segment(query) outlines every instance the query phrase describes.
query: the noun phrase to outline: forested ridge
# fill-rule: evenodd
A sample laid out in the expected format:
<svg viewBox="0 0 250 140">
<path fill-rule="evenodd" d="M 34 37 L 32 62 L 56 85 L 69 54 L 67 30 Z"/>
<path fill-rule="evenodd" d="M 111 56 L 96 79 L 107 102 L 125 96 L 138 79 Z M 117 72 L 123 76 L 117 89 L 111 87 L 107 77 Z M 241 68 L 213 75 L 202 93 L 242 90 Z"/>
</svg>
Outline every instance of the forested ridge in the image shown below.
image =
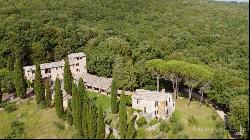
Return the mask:
<svg viewBox="0 0 250 140">
<path fill-rule="evenodd" d="M 145 68 L 145 62 L 152 59 L 175 60 L 180 60 L 201 65 L 206 65 L 215 70 L 215 76 L 210 89 L 206 95 L 212 100 L 222 107 L 228 109 L 229 105 L 230 99 L 238 95 L 248 95 L 249 65 L 248 19 L 249 13 L 248 4 L 225 3 L 200 0 L 31 0 L 0 0 L 0 74 L 2 78 L 2 91 L 9 91 L 13 90 L 11 75 L 15 58 L 19 57 L 23 61 L 23 65 L 30 65 L 38 62 L 42 63 L 61 60 L 69 53 L 83 51 L 87 56 L 87 64 L 88 72 L 102 76 L 116 78 L 118 88 L 124 88 L 127 90 L 133 90 L 137 88 L 156 89 L 156 81 Z"/>
</svg>

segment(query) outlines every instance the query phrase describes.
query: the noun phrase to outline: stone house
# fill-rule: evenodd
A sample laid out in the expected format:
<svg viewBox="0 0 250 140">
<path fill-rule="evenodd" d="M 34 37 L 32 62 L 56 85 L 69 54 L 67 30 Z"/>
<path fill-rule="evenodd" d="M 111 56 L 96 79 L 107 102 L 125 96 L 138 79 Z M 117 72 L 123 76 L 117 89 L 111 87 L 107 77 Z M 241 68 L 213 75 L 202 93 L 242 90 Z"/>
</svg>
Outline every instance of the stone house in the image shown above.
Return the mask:
<svg viewBox="0 0 250 140">
<path fill-rule="evenodd" d="M 82 78 L 87 89 L 93 91 L 101 93 L 106 94 L 111 91 L 110 90 L 111 85 L 112 81 L 112 78 L 100 77 L 87 73 L 86 64 L 86 55 L 82 52 L 78 53 L 72 53 L 68 55 L 69 65 L 70 63 L 70 68 L 73 78 L 77 81 L 81 78 Z M 58 77 L 62 84 L 62 88 L 64 84 L 61 82 L 63 82 L 64 64 L 65 64 L 64 60 L 60 60 L 62 61 L 48 63 L 40 64 L 41 72 L 43 80 L 44 79 L 49 79 L 53 86 L 53 83 L 56 79 Z M 26 66 L 22 68 L 24 68 L 24 72 L 26 79 L 30 81 L 34 81 L 35 77 L 35 69 L 36 69 L 35 65 L 31 65 L 33 66 Z"/>
<path fill-rule="evenodd" d="M 165 90 L 160 91 L 162 92 L 157 91 L 153 91 L 141 89 L 137 89 L 134 95 L 132 95 L 132 108 L 142 110 L 142 112 L 151 117 L 157 118 L 157 119 L 161 118 L 166 119 L 172 114 L 175 108 L 175 102 L 172 98 L 172 94 L 170 93 L 166 93 Z"/>
</svg>

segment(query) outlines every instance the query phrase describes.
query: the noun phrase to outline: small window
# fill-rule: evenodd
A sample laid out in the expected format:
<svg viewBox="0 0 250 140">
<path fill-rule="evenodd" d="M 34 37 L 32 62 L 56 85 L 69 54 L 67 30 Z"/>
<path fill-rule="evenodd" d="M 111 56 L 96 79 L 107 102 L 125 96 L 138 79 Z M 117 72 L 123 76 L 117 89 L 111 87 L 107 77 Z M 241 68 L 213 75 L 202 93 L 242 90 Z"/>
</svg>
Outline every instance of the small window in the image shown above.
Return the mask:
<svg viewBox="0 0 250 140">
<path fill-rule="evenodd" d="M 79 63 L 77 63 L 76 66 L 79 66 Z"/>
<path fill-rule="evenodd" d="M 144 107 L 144 113 L 146 113 L 146 107 Z"/>
<path fill-rule="evenodd" d="M 51 75 L 48 76 L 51 78 Z"/>
<path fill-rule="evenodd" d="M 55 69 L 58 70 L 58 68 Z"/>
<path fill-rule="evenodd" d="M 35 70 L 32 70 L 32 74 L 36 73 L 35 72 Z"/>
<path fill-rule="evenodd" d="M 167 108 L 166 114 L 168 115 L 168 110 Z"/>
<path fill-rule="evenodd" d="M 166 106 L 168 106 L 168 102 L 166 100 Z"/>
<path fill-rule="evenodd" d="M 139 100 L 137 98 L 137 104 L 139 104 Z"/>
<path fill-rule="evenodd" d="M 76 69 L 76 72 L 80 72 L 80 70 L 78 69 Z"/>
<path fill-rule="evenodd" d="M 82 59 L 82 57 L 79 57 L 79 59 Z"/>
<path fill-rule="evenodd" d="M 169 98 L 169 103 L 170 101 L 170 96 Z"/>
<path fill-rule="evenodd" d="M 155 107 L 157 107 L 158 106 L 158 102 L 156 101 L 155 103 Z"/>
<path fill-rule="evenodd" d="M 79 57 L 77 57 L 77 60 L 79 60 Z"/>
<path fill-rule="evenodd" d="M 154 111 L 155 116 L 156 115 L 156 111 Z"/>
<path fill-rule="evenodd" d="M 174 108 L 174 104 L 173 102 L 173 106 Z"/>
</svg>

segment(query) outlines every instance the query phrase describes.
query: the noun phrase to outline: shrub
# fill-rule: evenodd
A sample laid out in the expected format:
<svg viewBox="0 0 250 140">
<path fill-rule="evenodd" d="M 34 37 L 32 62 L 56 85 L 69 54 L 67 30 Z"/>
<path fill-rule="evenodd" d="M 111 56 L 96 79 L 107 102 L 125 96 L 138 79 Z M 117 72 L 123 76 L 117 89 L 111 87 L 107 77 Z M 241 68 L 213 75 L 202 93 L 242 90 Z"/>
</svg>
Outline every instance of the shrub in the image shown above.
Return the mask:
<svg viewBox="0 0 250 140">
<path fill-rule="evenodd" d="M 192 115 L 190 116 L 189 116 L 188 120 L 188 124 L 191 125 L 197 125 L 198 123 L 197 119 L 193 117 L 195 116 Z"/>
<path fill-rule="evenodd" d="M 184 129 L 184 124 L 183 126 L 182 122 L 178 121 L 177 122 L 173 124 L 173 133 L 176 134 Z"/>
<path fill-rule="evenodd" d="M 126 101 L 126 106 L 132 106 L 132 100 L 131 96 L 127 96 L 125 97 Z"/>
<path fill-rule="evenodd" d="M 107 118 L 105 122 L 106 124 L 110 125 L 112 121 L 112 119 L 111 118 Z"/>
<path fill-rule="evenodd" d="M 141 139 L 145 139 L 145 130 L 140 128 L 141 129 L 136 130 L 138 131 L 136 132 L 137 136 L 136 138 Z"/>
<path fill-rule="evenodd" d="M 180 132 L 182 133 L 179 133 L 176 137 L 176 139 L 189 139 L 189 136 L 187 134 Z"/>
<path fill-rule="evenodd" d="M 150 126 L 154 125 L 158 123 L 158 121 L 155 117 L 154 119 L 152 119 L 149 123 Z"/>
<path fill-rule="evenodd" d="M 146 117 L 140 117 L 137 121 L 136 123 L 138 127 L 142 127 L 143 125 L 147 124 L 147 122 L 145 118 Z"/>
<path fill-rule="evenodd" d="M 16 120 L 12 122 L 11 125 L 11 130 L 12 130 L 10 134 L 5 137 L 7 139 L 23 138 L 24 138 L 24 123 L 20 122 L 17 120 Z"/>
<path fill-rule="evenodd" d="M 61 130 L 65 129 L 65 127 L 63 123 L 59 122 L 53 122 L 56 127 L 61 131 Z"/>
<path fill-rule="evenodd" d="M 8 103 L 4 108 L 5 111 L 9 113 L 17 110 L 17 108 L 16 103 L 12 102 L 14 103 Z"/>
<path fill-rule="evenodd" d="M 167 133 L 170 129 L 170 127 L 169 123 L 168 123 L 165 121 L 161 121 L 159 128 L 160 128 L 160 131 L 165 132 Z"/>
<path fill-rule="evenodd" d="M 177 122 L 178 119 L 175 111 L 171 116 L 170 118 L 170 122 L 173 123 Z"/>
<path fill-rule="evenodd" d="M 217 119 L 217 115 L 215 111 L 213 111 L 211 116 L 212 120 L 216 120 Z"/>
</svg>

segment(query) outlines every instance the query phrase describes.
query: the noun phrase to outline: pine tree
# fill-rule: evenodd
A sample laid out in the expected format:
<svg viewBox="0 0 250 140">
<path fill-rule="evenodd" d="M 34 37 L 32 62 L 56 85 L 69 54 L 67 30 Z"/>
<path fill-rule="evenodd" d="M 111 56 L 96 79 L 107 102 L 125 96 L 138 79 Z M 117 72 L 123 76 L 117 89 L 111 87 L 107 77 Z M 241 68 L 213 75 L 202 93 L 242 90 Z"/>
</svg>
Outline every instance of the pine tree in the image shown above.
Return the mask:
<svg viewBox="0 0 250 140">
<path fill-rule="evenodd" d="M 76 128 L 76 117 L 77 119 L 76 114 L 76 100 L 77 96 L 76 98 L 77 94 L 77 87 L 75 83 L 73 83 L 72 86 L 72 111 L 73 119 L 73 123 L 75 126 Z"/>
<path fill-rule="evenodd" d="M 46 107 L 50 107 L 52 98 L 51 95 L 50 85 L 49 80 L 46 80 L 45 87 L 45 95 L 46 93 L 45 98 L 45 103 Z"/>
<path fill-rule="evenodd" d="M 135 130 L 133 121 L 131 120 L 128 126 L 126 137 L 126 139 L 133 139 L 133 137 Z"/>
<path fill-rule="evenodd" d="M 119 111 L 119 130 L 121 138 L 124 139 L 126 135 L 127 122 L 127 118 L 126 105 L 125 95 L 124 92 L 121 94 L 120 102 Z"/>
<path fill-rule="evenodd" d="M 96 138 L 99 139 L 104 139 L 105 137 L 105 125 L 104 120 L 103 109 L 100 104 L 98 111 L 97 127 L 97 133 Z"/>
<path fill-rule="evenodd" d="M 36 66 L 35 74 L 34 89 L 34 90 L 36 97 L 37 104 L 41 104 L 44 103 L 45 99 L 45 94 L 44 90 L 45 92 L 42 81 L 42 77 L 41 73 L 40 66 L 38 63 Z"/>
<path fill-rule="evenodd" d="M 111 110 L 113 114 L 116 114 L 118 110 L 117 101 L 117 88 L 116 81 L 114 80 L 112 81 L 111 90 Z"/>
<path fill-rule="evenodd" d="M 59 79 L 57 78 L 55 82 L 55 90 L 54 88 L 55 92 L 55 105 L 56 113 L 59 118 L 63 118 L 64 112 L 63 103 L 63 99 L 61 87 Z"/>
<path fill-rule="evenodd" d="M 64 87 L 65 91 L 69 94 L 73 93 L 72 92 L 71 89 L 72 91 L 72 81 L 73 79 L 72 74 L 70 68 L 69 62 L 66 58 L 64 66 Z"/>
<path fill-rule="evenodd" d="M 73 123 L 72 111 L 71 104 L 71 100 L 69 97 L 67 107 L 67 120 L 70 125 L 74 124 Z"/>
<path fill-rule="evenodd" d="M 82 116 L 82 127 L 84 138 L 87 139 L 88 137 L 88 118 L 89 120 L 88 115 L 88 108 L 89 100 L 87 95 L 85 94 L 83 95 L 85 96 L 84 99 L 83 103 Z"/>
<path fill-rule="evenodd" d="M 21 59 L 18 56 L 15 62 L 14 69 L 14 83 L 16 91 L 16 95 L 21 98 L 25 98 L 26 96 L 26 91 L 27 85 L 24 78 L 24 71 L 22 65 Z"/>
</svg>

